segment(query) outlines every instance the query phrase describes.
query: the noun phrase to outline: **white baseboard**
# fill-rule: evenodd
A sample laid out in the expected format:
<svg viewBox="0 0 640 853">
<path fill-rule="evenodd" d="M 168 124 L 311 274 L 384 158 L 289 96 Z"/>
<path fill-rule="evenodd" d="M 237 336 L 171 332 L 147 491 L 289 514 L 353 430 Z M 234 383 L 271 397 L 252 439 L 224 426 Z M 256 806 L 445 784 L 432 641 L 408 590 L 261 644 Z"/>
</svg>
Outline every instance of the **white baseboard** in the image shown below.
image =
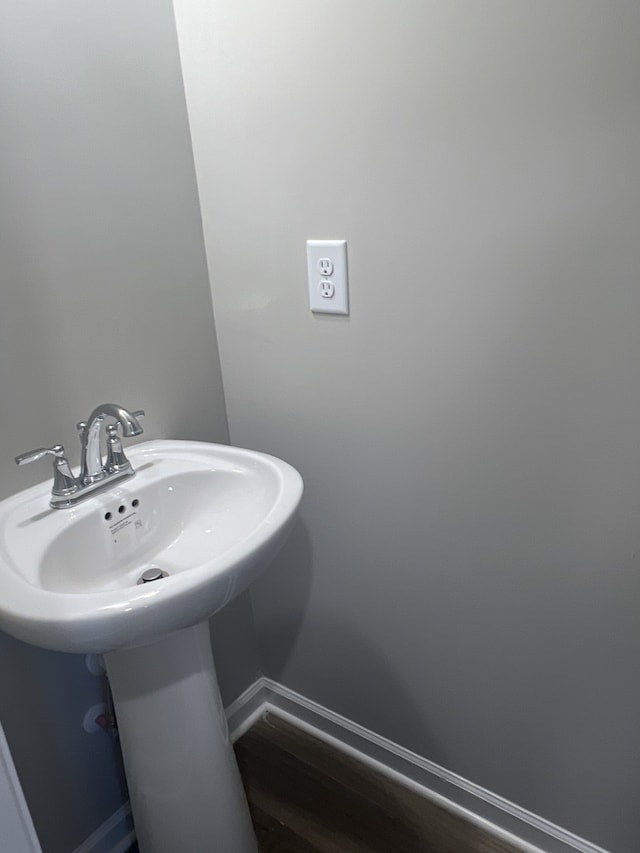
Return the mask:
<svg viewBox="0 0 640 853">
<path fill-rule="evenodd" d="M 299 727 L 419 793 L 423 796 L 517 847 L 525 853 L 607 853 L 607 851 L 500 797 L 379 735 L 267 678 L 261 677 L 225 709 L 231 738 L 236 741 L 262 716 L 269 711 L 277 713 Z M 129 803 L 123 806 L 72 853 L 125 853 L 135 839 Z"/>
<path fill-rule="evenodd" d="M 231 738 L 235 740 L 247 731 L 256 720 L 270 710 L 288 719 L 296 725 L 420 793 L 427 798 L 483 828 L 488 832 L 521 848 L 524 853 L 608 853 L 603 849 L 443 768 L 265 677 L 259 679 L 226 709 Z"/>
<path fill-rule="evenodd" d="M 125 853 L 135 840 L 131 810 L 129 803 L 125 803 L 81 844 L 72 853 Z"/>
</svg>

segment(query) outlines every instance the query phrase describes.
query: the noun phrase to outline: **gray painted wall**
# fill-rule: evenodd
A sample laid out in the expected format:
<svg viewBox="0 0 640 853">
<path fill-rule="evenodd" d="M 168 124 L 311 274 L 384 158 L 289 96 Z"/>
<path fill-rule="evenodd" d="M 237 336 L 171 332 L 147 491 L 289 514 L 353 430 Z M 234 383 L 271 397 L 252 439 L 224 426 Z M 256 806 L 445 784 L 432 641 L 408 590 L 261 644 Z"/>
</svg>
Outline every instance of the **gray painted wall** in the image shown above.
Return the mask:
<svg viewBox="0 0 640 853">
<path fill-rule="evenodd" d="M 175 0 L 232 441 L 273 452 L 297 466 L 307 482 L 301 523 L 284 555 L 253 591 L 266 674 L 541 815 L 619 853 L 634 853 L 640 834 L 640 632 L 638 628 L 640 529 L 640 239 L 640 51 L 640 6 L 626 2 L 473 0 L 328 0 L 313 4 L 287 0 Z M 325 237 L 349 240 L 352 313 L 347 321 L 308 313 L 304 240 Z"/>
<path fill-rule="evenodd" d="M 169 0 L 112 0 L 108 2 L 0 0 L 0 259 L 0 497 L 50 476 L 45 462 L 17 470 L 13 456 L 37 446 L 63 442 L 74 461 L 79 453 L 74 423 L 105 399 L 147 409 L 144 438 L 171 437 L 227 441 L 228 435 L 194 171 L 172 9 Z M 121 805 L 124 795 L 116 749 L 107 735 L 86 735 L 81 728 L 86 708 L 103 698 L 105 684 L 87 673 L 82 657 L 40 651 L 0 634 L 0 715 L 45 853 L 69 853 Z M 256 653 L 246 638 L 251 636 L 250 605 L 245 596 L 213 626 L 223 690 L 229 700 L 254 679 L 258 669 Z"/>
</svg>

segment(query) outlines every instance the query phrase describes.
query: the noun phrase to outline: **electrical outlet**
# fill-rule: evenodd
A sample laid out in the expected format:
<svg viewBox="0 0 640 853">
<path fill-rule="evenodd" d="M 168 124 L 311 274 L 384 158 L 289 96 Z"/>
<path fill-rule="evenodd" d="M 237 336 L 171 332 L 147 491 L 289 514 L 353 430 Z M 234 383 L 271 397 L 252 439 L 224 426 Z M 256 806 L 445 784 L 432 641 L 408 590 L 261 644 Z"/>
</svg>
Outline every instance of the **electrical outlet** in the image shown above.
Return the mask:
<svg viewBox="0 0 640 853">
<path fill-rule="evenodd" d="M 327 313 L 349 315 L 347 258 L 346 245 L 346 240 L 307 240 L 308 281 L 311 311 L 315 313 Z"/>
</svg>

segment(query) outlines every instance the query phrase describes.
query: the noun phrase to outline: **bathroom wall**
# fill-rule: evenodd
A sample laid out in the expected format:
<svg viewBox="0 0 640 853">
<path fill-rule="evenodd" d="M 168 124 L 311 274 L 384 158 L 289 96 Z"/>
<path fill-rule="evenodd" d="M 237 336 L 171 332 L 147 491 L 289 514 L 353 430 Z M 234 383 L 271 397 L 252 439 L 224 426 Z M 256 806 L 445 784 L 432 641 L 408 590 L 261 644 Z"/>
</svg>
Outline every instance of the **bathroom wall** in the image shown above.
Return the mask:
<svg viewBox="0 0 640 853">
<path fill-rule="evenodd" d="M 146 410 L 144 438 L 171 437 L 227 441 L 228 433 L 175 27 L 170 0 L 111 0 L 107 2 L 0 0 L 0 259 L 0 497 L 50 477 L 50 466 L 43 462 L 18 470 L 12 457 L 35 447 L 63 442 L 75 463 L 79 456 L 75 423 L 105 399 Z M 85 735 L 81 724 L 86 708 L 104 698 L 105 684 L 87 673 L 83 657 L 36 650 L 0 633 L 0 716 L 45 853 L 69 853 L 121 805 L 125 796 L 115 746 L 107 735 Z M 257 657 L 249 642 L 251 627 L 248 598 L 241 598 L 213 627 L 223 691 L 230 700 L 257 676 Z"/>
<path fill-rule="evenodd" d="M 301 522 L 283 556 L 254 588 L 253 599 L 267 675 L 615 853 L 633 853 L 640 833 L 640 634 L 637 615 L 640 598 L 640 286 L 640 111 L 640 6 L 624 3 L 487 0 L 327 0 L 315 4 L 285 0 L 175 0 L 232 442 L 274 452 L 299 468 L 307 482 Z M 310 315 L 306 286 L 305 239 L 348 239 L 352 315 L 347 319 Z"/>
</svg>

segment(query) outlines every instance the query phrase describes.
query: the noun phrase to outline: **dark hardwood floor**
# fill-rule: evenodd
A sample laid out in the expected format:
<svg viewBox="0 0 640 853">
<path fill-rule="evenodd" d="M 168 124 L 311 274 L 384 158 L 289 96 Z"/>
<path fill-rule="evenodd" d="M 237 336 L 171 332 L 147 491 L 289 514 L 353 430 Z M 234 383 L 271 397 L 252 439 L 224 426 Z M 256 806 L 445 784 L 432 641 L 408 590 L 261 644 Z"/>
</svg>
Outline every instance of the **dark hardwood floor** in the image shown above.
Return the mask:
<svg viewBox="0 0 640 853">
<path fill-rule="evenodd" d="M 261 853 L 520 853 L 517 848 L 487 833 L 476 826 L 292 725 L 274 714 L 270 714 L 255 725 L 236 744 L 235 749 L 259 842 Z"/>
</svg>

